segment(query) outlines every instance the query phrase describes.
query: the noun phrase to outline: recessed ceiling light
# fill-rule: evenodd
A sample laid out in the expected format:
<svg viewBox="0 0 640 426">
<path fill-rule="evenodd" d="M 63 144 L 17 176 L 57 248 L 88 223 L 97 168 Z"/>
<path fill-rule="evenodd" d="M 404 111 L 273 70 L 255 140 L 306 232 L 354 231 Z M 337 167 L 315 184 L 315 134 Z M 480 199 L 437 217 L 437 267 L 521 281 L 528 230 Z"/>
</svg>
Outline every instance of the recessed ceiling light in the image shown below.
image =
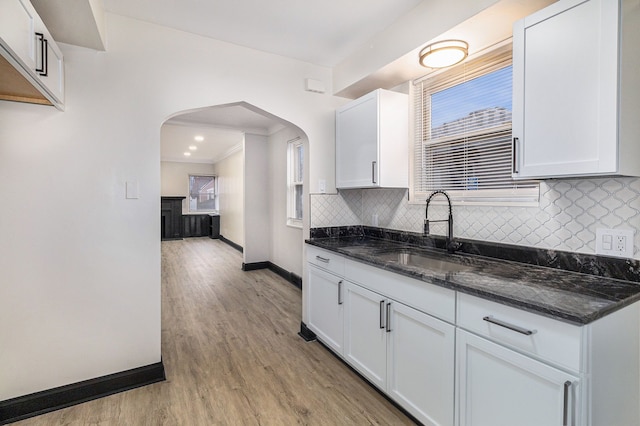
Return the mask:
<svg viewBox="0 0 640 426">
<path fill-rule="evenodd" d="M 191 156 L 191 153 L 189 152 L 184 152 L 184 156 Z"/>
<path fill-rule="evenodd" d="M 204 137 L 200 135 L 198 135 L 194 137 L 194 140 L 198 142 L 202 142 L 204 139 Z"/>
<path fill-rule="evenodd" d="M 190 145 L 192 146 L 189 146 L 189 150 L 194 151 L 198 149 L 198 147 L 194 145 Z"/>
</svg>

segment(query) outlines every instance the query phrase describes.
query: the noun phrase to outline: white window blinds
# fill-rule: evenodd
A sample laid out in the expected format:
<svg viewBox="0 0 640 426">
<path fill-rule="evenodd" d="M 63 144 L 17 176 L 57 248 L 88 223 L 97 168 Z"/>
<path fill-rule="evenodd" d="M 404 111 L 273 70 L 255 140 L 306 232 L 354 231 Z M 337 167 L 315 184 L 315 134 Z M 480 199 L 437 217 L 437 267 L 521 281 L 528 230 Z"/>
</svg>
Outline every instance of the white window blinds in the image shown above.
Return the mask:
<svg viewBox="0 0 640 426">
<path fill-rule="evenodd" d="M 539 190 L 537 182 L 511 180 L 512 162 L 511 113 L 512 95 L 511 44 L 509 43 L 453 68 L 424 77 L 414 82 L 413 90 L 415 117 L 415 136 L 413 153 L 412 200 L 421 202 L 434 190 L 446 190 L 456 202 L 506 203 L 537 203 Z"/>
</svg>

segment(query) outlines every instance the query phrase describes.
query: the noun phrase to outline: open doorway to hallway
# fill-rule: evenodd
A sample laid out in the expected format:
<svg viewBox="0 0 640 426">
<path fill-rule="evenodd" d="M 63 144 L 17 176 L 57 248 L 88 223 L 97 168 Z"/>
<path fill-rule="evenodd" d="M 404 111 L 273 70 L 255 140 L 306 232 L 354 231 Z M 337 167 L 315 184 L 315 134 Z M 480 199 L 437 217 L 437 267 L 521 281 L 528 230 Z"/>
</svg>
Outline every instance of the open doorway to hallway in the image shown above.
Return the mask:
<svg viewBox="0 0 640 426">
<path fill-rule="evenodd" d="M 295 141 L 304 153 L 308 144 L 306 134 L 297 126 L 244 102 L 178 112 L 163 123 L 161 131 L 161 196 L 166 197 L 185 197 L 179 200 L 183 235 L 203 236 L 205 228 L 215 221 L 219 221 L 218 237 L 243 253 L 241 265 L 243 269 L 270 268 L 300 285 L 302 273 L 303 220 L 292 220 L 290 197 L 296 197 L 303 214 L 305 201 L 308 197 L 308 155 L 301 155 L 302 162 L 296 183 L 301 185 L 291 191 L 289 142 Z M 188 183 L 192 176 L 212 176 L 215 180 L 214 208 L 209 211 L 193 211 L 191 200 L 194 196 L 193 188 L 189 188 Z M 200 232 L 191 230 L 190 224 L 200 225 Z M 202 220 L 193 218 L 203 216 Z"/>
</svg>

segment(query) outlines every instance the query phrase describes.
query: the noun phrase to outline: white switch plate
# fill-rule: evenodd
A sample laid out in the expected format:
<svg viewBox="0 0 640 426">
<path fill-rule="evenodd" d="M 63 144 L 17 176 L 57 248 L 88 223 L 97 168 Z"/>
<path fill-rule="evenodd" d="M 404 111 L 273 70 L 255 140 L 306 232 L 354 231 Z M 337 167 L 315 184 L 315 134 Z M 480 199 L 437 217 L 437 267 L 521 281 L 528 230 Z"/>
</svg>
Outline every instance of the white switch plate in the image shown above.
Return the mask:
<svg viewBox="0 0 640 426">
<path fill-rule="evenodd" d="M 632 229 L 614 229 L 596 228 L 596 254 L 600 254 L 605 255 L 626 258 L 633 258 L 634 252 L 634 241 L 635 231 Z"/>
<path fill-rule="evenodd" d="M 318 183 L 319 193 L 326 193 L 326 180 L 322 179 L 319 179 Z"/>
<path fill-rule="evenodd" d="M 126 199 L 138 199 L 139 197 L 139 186 L 138 181 L 127 181 L 126 184 Z"/>
</svg>

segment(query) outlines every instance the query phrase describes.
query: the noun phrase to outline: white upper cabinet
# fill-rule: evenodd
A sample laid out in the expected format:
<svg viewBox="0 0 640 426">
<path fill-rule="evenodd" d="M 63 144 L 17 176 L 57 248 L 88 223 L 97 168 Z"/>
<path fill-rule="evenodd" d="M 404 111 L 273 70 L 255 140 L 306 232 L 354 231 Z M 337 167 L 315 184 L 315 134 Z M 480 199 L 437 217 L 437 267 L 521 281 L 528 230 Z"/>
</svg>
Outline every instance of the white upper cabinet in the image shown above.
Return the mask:
<svg viewBox="0 0 640 426">
<path fill-rule="evenodd" d="M 41 104 L 53 105 L 62 110 L 64 103 L 64 62 L 62 53 L 33 7 L 28 0 L 5 0 L 0 5 L 0 99 Z"/>
<path fill-rule="evenodd" d="M 43 23 L 36 35 L 36 46 L 39 53 L 39 59 L 38 63 L 39 67 L 36 72 L 41 82 L 53 97 L 57 104 L 64 104 L 64 59 L 61 51 L 46 28 Z"/>
<path fill-rule="evenodd" d="M 14 0 L 3 2 L 0 15 L 0 38 L 2 47 L 15 58 L 20 60 L 28 67 L 35 70 L 36 66 L 35 47 L 35 21 L 37 14 L 31 5 L 28 1 Z"/>
<path fill-rule="evenodd" d="M 640 8 L 636 2 L 624 0 L 561 0 L 514 24 L 513 47 L 513 140 L 514 149 L 513 178 L 540 178 L 617 175 L 640 176 L 640 144 L 637 139 L 640 129 L 640 122 L 637 118 L 640 107 L 640 54 L 636 44 L 640 37 Z"/>
<path fill-rule="evenodd" d="M 409 163 L 408 156 L 408 95 L 386 90 L 378 89 L 351 102 L 336 110 L 336 185 L 338 189 L 355 188 L 394 187 L 407 188 Z"/>
</svg>

